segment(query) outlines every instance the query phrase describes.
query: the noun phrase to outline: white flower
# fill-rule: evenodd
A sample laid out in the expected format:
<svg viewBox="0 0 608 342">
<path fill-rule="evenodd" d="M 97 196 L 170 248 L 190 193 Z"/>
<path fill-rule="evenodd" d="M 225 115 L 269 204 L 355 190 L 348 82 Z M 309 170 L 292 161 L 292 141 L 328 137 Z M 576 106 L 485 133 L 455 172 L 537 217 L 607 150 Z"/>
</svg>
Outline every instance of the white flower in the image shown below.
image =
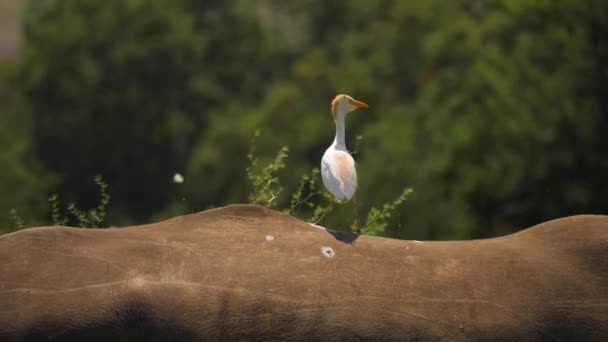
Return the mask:
<svg viewBox="0 0 608 342">
<path fill-rule="evenodd" d="M 175 175 L 173 177 L 173 183 L 175 183 L 180 184 L 184 182 L 184 180 L 183 176 L 179 173 L 175 173 Z"/>
</svg>

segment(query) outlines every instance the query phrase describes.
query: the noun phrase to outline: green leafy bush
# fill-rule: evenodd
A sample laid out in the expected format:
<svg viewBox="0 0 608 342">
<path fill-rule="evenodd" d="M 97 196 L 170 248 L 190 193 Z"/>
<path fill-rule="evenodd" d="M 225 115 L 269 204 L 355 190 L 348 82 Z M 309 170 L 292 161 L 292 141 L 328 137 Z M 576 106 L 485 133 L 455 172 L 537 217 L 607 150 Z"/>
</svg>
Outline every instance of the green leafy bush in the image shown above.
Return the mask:
<svg viewBox="0 0 608 342">
<path fill-rule="evenodd" d="M 79 209 L 75 203 L 68 204 L 65 209 L 72 217 L 76 221 L 78 226 L 83 227 L 99 227 L 103 222 L 105 218 L 108 205 L 110 201 L 110 195 L 108 191 L 108 185 L 101 175 L 97 175 L 94 179 L 95 183 L 98 185 L 100 193 L 100 198 L 97 207 L 87 210 Z M 51 217 L 53 225 L 60 226 L 66 226 L 70 221 L 70 219 L 61 213 L 61 204 L 58 194 L 52 194 L 48 199 L 51 209 Z M 17 215 L 15 210 L 11 211 L 11 216 L 16 225 L 19 226 L 19 229 L 23 228 L 23 220 Z"/>
<path fill-rule="evenodd" d="M 255 154 L 255 140 L 259 135 L 259 131 L 257 131 L 252 142 L 252 146 L 250 151 L 247 155 L 251 165 L 246 170 L 249 181 L 251 185 L 251 192 L 249 196 L 249 201 L 254 204 L 262 205 L 271 208 L 276 207 L 276 200 L 281 194 L 283 190 L 283 186 L 281 185 L 276 173 L 285 167 L 285 160 L 288 155 L 288 147 L 285 146 L 280 149 L 273 161 L 261 168 L 259 159 Z"/>
</svg>

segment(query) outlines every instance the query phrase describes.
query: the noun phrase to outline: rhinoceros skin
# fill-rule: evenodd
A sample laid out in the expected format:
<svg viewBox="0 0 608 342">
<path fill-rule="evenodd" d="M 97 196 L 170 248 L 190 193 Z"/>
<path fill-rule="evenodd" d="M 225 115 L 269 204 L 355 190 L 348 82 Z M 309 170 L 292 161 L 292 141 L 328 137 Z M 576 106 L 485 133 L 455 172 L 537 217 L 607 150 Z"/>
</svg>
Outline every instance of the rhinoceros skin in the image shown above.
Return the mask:
<svg viewBox="0 0 608 342">
<path fill-rule="evenodd" d="M 142 226 L 108 229 L 82 229 L 66 227 L 32 228 L 0 236 L 0 341 L 147 341 L 230 340 L 335 341 L 361 340 L 438 341 L 482 340 L 501 341 L 556 340 L 608 340 L 608 216 L 574 216 L 550 221 L 508 236 L 473 241 L 423 242 L 373 237 L 320 229 L 284 214 L 252 205 L 234 205 Z"/>
</svg>

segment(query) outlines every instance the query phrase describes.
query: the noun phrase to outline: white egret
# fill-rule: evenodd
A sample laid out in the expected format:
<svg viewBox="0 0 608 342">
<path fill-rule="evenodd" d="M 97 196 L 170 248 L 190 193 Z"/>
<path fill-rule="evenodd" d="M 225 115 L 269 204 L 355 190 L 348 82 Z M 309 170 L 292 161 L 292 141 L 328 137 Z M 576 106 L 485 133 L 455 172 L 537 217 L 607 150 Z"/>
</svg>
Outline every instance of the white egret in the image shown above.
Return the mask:
<svg viewBox="0 0 608 342">
<path fill-rule="evenodd" d="M 346 148 L 345 135 L 345 119 L 347 114 L 358 108 L 369 108 L 368 104 L 354 99 L 350 96 L 345 94 L 340 94 L 335 97 L 331 104 L 331 110 L 334 118 L 336 129 L 335 138 L 332 144 L 324 153 L 321 163 L 321 172 L 323 184 L 338 202 L 347 201 L 353 197 L 356 191 L 357 185 L 357 177 L 354 160 Z M 328 209 L 325 213 L 329 212 L 333 203 L 333 199 Z M 326 215 L 324 213 L 317 223 Z"/>
</svg>

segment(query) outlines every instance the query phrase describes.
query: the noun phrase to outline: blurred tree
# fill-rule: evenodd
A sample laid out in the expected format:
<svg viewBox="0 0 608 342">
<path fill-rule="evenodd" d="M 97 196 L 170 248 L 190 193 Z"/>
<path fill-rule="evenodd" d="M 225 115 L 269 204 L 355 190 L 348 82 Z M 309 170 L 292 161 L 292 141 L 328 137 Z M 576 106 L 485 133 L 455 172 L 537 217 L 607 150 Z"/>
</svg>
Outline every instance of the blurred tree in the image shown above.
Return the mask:
<svg viewBox="0 0 608 342">
<path fill-rule="evenodd" d="M 31 155 L 29 139 L 29 121 L 27 115 L 19 111 L 17 102 L 19 101 L 14 85 L 14 75 L 15 61 L 4 59 L 0 63 L 0 152 L 0 170 L 2 170 L 0 180 L 0 234 L 11 231 L 18 228 L 10 217 L 11 210 L 15 209 L 24 220 L 26 225 L 34 225 L 43 223 L 46 215 L 47 204 L 45 195 L 53 181 L 54 177 L 41 167 Z"/>
<path fill-rule="evenodd" d="M 383 120 L 368 127 L 366 136 L 373 142 L 364 145 L 363 168 L 368 169 L 363 191 L 373 192 L 378 188 L 378 179 L 411 179 L 416 192 L 404 210 L 405 229 L 394 233 L 398 236 L 411 236 L 411 226 L 422 228 L 423 237 L 476 237 L 502 234 L 556 217 L 583 212 L 605 213 L 608 209 L 605 198 L 606 178 L 608 150 L 602 136 L 608 129 L 605 104 L 606 84 L 597 80 L 606 77 L 606 65 L 598 61 L 605 60 L 606 42 L 594 42 L 593 36 L 606 31 L 608 7 L 602 2 L 463 1 L 436 7 L 429 30 L 421 35 L 417 50 L 422 54 L 416 79 L 420 80 L 414 100 L 401 108 L 388 109 Z M 394 167 L 386 167 L 386 160 L 397 161 Z M 375 152 L 368 155 L 365 148 L 373 148 Z M 387 42 L 377 35 L 376 39 Z M 400 93 L 408 94 L 407 88 Z"/>
<path fill-rule="evenodd" d="M 33 147 L 43 163 L 62 177 L 58 191 L 86 206 L 94 204 L 97 196 L 92 177 L 100 172 L 107 178 L 113 197 L 110 209 L 110 221 L 144 220 L 167 204 L 172 192 L 171 178 L 174 172 L 183 169 L 196 138 L 207 128 L 207 113 L 233 99 L 242 102 L 252 101 L 263 91 L 262 83 L 272 62 L 265 49 L 262 28 L 247 17 L 245 5 L 234 6 L 222 1 L 161 1 L 126 0 L 101 2 L 90 0 L 47 1 L 31 1 L 25 17 L 23 59 L 21 67 L 21 89 L 28 102 L 33 124 Z"/>
</svg>

